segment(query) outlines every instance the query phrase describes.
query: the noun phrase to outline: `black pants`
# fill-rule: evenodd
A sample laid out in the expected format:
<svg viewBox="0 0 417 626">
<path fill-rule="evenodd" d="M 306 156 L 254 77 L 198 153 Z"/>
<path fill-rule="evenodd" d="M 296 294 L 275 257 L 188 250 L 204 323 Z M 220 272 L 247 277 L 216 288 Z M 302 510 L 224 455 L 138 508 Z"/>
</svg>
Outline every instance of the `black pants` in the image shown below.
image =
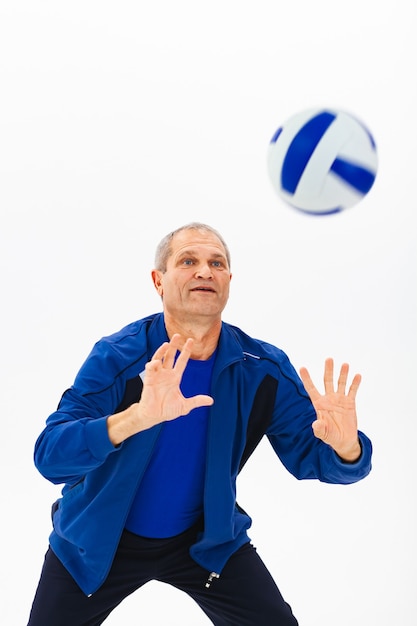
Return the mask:
<svg viewBox="0 0 417 626">
<path fill-rule="evenodd" d="M 122 600 L 147 582 L 155 580 L 167 583 L 185 592 L 194 599 L 215 626 L 298 626 L 297 622 L 268 571 L 252 545 L 248 543 L 243 546 L 229 559 L 219 579 L 214 579 L 207 589 L 208 572 L 193 561 L 188 552 L 189 547 L 195 540 L 195 528 L 176 537 L 162 540 L 142 538 L 125 531 L 122 536 L 111 570 L 104 584 L 90 598 L 84 594 L 51 550 L 47 552 L 43 569 L 33 604 L 28 626 L 96 626 L 102 623 L 110 613 Z M 138 624 L 143 622 L 139 617 Z"/>
</svg>

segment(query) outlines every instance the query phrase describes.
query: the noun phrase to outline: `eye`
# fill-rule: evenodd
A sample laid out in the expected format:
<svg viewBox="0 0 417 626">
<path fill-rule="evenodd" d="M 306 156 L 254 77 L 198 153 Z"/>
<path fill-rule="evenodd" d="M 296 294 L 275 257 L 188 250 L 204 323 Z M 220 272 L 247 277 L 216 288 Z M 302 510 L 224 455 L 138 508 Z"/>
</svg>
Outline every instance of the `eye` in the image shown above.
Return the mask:
<svg viewBox="0 0 417 626">
<path fill-rule="evenodd" d="M 182 264 L 186 266 L 190 266 L 194 264 L 194 263 L 193 259 L 187 258 L 182 260 Z"/>
<path fill-rule="evenodd" d="M 214 267 L 219 268 L 223 267 L 223 263 L 221 261 L 215 260 L 217 261 L 213 261 L 212 264 Z"/>
</svg>

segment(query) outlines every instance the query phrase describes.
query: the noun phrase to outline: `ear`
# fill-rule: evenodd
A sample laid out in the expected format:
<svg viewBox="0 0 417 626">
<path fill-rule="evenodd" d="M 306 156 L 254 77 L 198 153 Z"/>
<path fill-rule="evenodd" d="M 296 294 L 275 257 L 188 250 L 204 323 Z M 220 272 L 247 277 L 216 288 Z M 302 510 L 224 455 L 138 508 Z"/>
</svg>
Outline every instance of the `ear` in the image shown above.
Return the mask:
<svg viewBox="0 0 417 626">
<path fill-rule="evenodd" d="M 163 275 L 161 271 L 154 269 L 151 273 L 153 283 L 159 295 L 162 297 L 163 293 L 162 281 L 162 277 Z"/>
</svg>

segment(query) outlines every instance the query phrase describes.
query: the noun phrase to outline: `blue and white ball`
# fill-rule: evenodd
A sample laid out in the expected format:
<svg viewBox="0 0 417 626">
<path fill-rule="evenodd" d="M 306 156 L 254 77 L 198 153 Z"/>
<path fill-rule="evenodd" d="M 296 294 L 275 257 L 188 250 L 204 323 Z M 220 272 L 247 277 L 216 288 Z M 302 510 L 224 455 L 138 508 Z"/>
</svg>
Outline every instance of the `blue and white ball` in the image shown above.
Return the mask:
<svg viewBox="0 0 417 626">
<path fill-rule="evenodd" d="M 274 188 L 280 197 L 291 206 L 305 212 L 318 215 L 325 215 L 339 212 L 356 204 L 369 192 L 374 183 L 378 165 L 376 145 L 371 134 L 364 124 L 355 117 L 343 111 L 324 109 L 314 109 L 301 112 L 293 116 L 276 131 L 269 145 L 268 158 L 268 172 Z"/>
</svg>

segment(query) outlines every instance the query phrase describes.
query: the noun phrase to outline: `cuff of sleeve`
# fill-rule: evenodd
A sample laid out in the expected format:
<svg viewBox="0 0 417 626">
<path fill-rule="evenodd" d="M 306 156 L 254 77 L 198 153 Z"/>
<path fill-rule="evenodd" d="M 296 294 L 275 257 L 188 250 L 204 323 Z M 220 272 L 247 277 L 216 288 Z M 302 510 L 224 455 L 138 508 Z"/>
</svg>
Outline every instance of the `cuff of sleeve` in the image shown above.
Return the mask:
<svg viewBox="0 0 417 626">
<path fill-rule="evenodd" d="M 115 448 L 109 438 L 108 433 L 107 422 L 108 416 L 90 420 L 86 425 L 85 431 L 86 443 L 89 450 L 94 457 L 98 460 L 103 460 L 111 453 L 120 448 Z"/>
</svg>

